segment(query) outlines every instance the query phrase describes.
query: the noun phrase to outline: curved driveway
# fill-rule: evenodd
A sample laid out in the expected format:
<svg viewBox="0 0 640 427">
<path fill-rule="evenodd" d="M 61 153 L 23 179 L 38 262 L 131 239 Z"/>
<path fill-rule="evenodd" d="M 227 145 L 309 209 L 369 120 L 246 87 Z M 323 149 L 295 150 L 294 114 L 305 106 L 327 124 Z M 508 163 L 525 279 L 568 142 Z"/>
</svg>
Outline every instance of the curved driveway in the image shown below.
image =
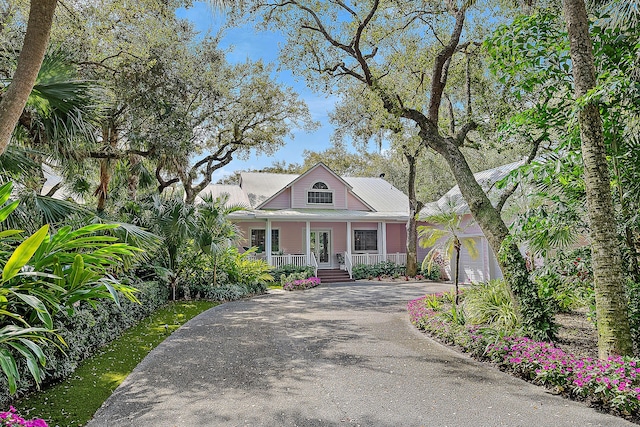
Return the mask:
<svg viewBox="0 0 640 427">
<path fill-rule="evenodd" d="M 451 426 L 617 426 L 634 425 L 548 393 L 544 390 L 472 360 L 436 343 L 415 329 L 409 322 L 405 306 L 407 301 L 427 293 L 445 290 L 448 285 L 405 283 L 388 284 L 372 282 L 322 286 L 308 291 L 281 293 L 220 305 L 198 316 L 179 329 L 147 356 L 106 402 L 87 426 L 93 427 L 140 426 Z"/>
</svg>

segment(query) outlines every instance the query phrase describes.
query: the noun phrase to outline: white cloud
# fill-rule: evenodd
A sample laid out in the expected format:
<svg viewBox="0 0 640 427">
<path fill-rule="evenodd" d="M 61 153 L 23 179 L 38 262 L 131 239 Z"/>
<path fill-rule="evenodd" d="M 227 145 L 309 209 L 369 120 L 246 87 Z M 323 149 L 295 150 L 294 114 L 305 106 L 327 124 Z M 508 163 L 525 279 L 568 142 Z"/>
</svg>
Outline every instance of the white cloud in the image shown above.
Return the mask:
<svg viewBox="0 0 640 427">
<path fill-rule="evenodd" d="M 225 167 L 218 169 L 213 173 L 212 178 L 212 183 L 215 183 L 222 179 L 224 179 L 232 175 L 233 175 L 234 171 L 230 170 Z"/>
</svg>

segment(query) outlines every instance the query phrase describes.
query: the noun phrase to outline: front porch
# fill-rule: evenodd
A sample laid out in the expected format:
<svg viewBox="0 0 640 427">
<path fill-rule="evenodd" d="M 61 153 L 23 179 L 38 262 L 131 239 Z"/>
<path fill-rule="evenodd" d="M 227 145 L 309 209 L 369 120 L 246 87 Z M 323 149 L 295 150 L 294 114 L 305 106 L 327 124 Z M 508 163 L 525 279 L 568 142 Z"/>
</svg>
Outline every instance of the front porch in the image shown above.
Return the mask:
<svg viewBox="0 0 640 427">
<path fill-rule="evenodd" d="M 349 273 L 349 277 L 352 278 L 352 274 L 353 266 L 364 264 L 365 265 L 374 265 L 383 262 L 388 261 L 401 266 L 406 265 L 406 253 L 376 254 L 365 253 L 363 254 L 351 254 L 345 252 L 336 255 L 338 262 L 338 267 L 345 270 Z M 334 267 L 328 267 L 320 268 L 315 254 L 312 252 L 309 256 L 302 254 L 273 254 L 269 257 L 264 253 L 258 253 L 253 256 L 258 259 L 263 259 L 276 268 L 288 265 L 293 265 L 301 267 L 306 266 L 310 266 L 314 268 L 316 276 L 319 269 L 333 269 Z M 341 259 L 344 263 L 339 263 Z"/>
<path fill-rule="evenodd" d="M 271 265 L 277 268 L 285 265 L 312 266 L 317 274 L 317 270 L 341 269 L 346 270 L 351 278 L 353 267 L 360 264 L 371 265 L 386 261 L 401 265 L 406 265 L 406 254 L 404 250 L 406 230 L 404 222 L 366 221 L 275 221 L 268 219 L 261 221 L 244 222 L 238 224 L 246 238 L 243 248 L 258 247 L 256 257 L 261 258 Z"/>
</svg>

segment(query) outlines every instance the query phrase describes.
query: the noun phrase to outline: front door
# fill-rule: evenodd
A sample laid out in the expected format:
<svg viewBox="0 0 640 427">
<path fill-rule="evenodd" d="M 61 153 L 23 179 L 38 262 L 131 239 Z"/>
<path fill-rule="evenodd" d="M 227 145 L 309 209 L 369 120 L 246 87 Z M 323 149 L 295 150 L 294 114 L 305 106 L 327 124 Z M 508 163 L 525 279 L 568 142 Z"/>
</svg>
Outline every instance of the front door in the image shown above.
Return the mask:
<svg viewBox="0 0 640 427">
<path fill-rule="evenodd" d="M 331 258 L 330 231 L 319 231 L 315 230 L 310 232 L 310 240 L 311 252 L 315 254 L 316 259 L 318 263 L 319 268 L 331 268 Z"/>
</svg>

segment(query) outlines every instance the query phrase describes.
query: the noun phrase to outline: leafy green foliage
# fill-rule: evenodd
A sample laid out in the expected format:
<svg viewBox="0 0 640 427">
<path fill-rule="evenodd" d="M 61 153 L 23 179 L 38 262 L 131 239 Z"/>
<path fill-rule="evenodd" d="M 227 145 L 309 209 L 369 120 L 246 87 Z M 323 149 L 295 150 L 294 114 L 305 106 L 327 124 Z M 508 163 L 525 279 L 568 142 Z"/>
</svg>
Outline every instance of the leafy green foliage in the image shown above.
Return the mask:
<svg viewBox="0 0 640 427">
<path fill-rule="evenodd" d="M 398 274 L 403 275 L 406 267 L 398 265 L 391 261 L 385 261 L 373 265 L 361 264 L 354 265 L 352 271 L 353 278 L 357 280 L 360 279 L 369 279 L 374 277 L 391 276 Z"/>
<path fill-rule="evenodd" d="M 545 264 L 535 270 L 532 275 L 535 282 L 538 286 L 538 291 L 541 297 L 550 302 L 554 310 L 563 312 L 591 306 L 595 304 L 594 294 L 593 275 L 591 264 L 591 253 L 588 247 L 567 251 L 556 251 L 553 257 L 548 258 Z"/>
<path fill-rule="evenodd" d="M 17 403 L 17 406 L 23 410 L 39 414 L 53 425 L 85 425 L 91 418 L 95 412 L 145 356 L 167 337 L 172 332 L 198 314 L 216 305 L 214 302 L 199 301 L 172 303 L 156 311 L 157 305 L 151 306 L 147 314 L 153 312 L 150 316 L 139 322 L 82 363 L 73 376 Z M 110 341 L 123 330 L 122 326 L 118 331 L 107 334 L 95 329 L 106 329 L 111 326 L 117 326 L 118 316 L 114 316 L 113 320 L 104 325 L 99 325 L 103 318 L 96 312 L 94 318 L 89 318 L 86 313 L 78 311 L 75 321 L 75 333 L 82 334 L 83 322 L 90 320 L 92 332 L 108 336 Z M 154 287 L 163 292 L 165 303 L 168 296 L 167 287 Z M 146 299 L 144 289 L 141 293 L 141 299 Z M 78 347 L 83 347 L 79 341 Z M 84 334 L 90 335 L 91 331 Z"/>
<path fill-rule="evenodd" d="M 295 273 L 303 273 L 307 276 L 303 278 L 312 277 L 314 273 L 314 269 L 310 266 L 299 266 L 291 264 L 287 264 L 276 268 L 271 271 L 271 273 L 274 278 L 278 278 L 284 275 L 289 275 Z"/>
<path fill-rule="evenodd" d="M 475 325 L 485 325 L 509 333 L 513 333 L 519 325 L 518 319 L 516 315 L 508 289 L 504 280 L 492 280 L 485 283 L 474 284 L 464 292 L 464 309 L 468 322 Z"/>
<path fill-rule="evenodd" d="M 432 263 L 431 268 L 424 269 L 423 267 L 421 274 L 426 278 L 430 280 L 436 281 L 441 279 L 441 275 L 442 273 L 440 264 L 436 263 Z"/>
<path fill-rule="evenodd" d="M 55 336 L 62 345 L 63 340 L 59 334 L 53 334 L 53 315 L 63 309 L 71 314 L 76 303 L 83 301 L 95 304 L 102 299 L 109 298 L 119 303 L 119 293 L 136 302 L 133 288 L 117 281 L 111 274 L 116 266 L 121 263 L 124 257 L 132 256 L 138 249 L 129 245 L 116 242 L 116 238 L 99 233 L 115 228 L 115 225 L 96 224 L 73 230 L 69 227 L 63 227 L 51 236 L 47 224 L 21 242 L 19 230 L 8 229 L 0 232 L 0 259 L 3 265 L 0 283 L 0 367 L 7 378 L 10 392 L 15 393 L 20 376 L 15 354 L 24 359 L 30 374 L 38 385 L 43 379 L 41 368 L 46 362 L 41 346 Z M 12 184 L 8 183 L 0 187 L 0 217 L 5 218 L 16 209 L 17 203 L 7 203 L 11 194 Z"/>
</svg>

